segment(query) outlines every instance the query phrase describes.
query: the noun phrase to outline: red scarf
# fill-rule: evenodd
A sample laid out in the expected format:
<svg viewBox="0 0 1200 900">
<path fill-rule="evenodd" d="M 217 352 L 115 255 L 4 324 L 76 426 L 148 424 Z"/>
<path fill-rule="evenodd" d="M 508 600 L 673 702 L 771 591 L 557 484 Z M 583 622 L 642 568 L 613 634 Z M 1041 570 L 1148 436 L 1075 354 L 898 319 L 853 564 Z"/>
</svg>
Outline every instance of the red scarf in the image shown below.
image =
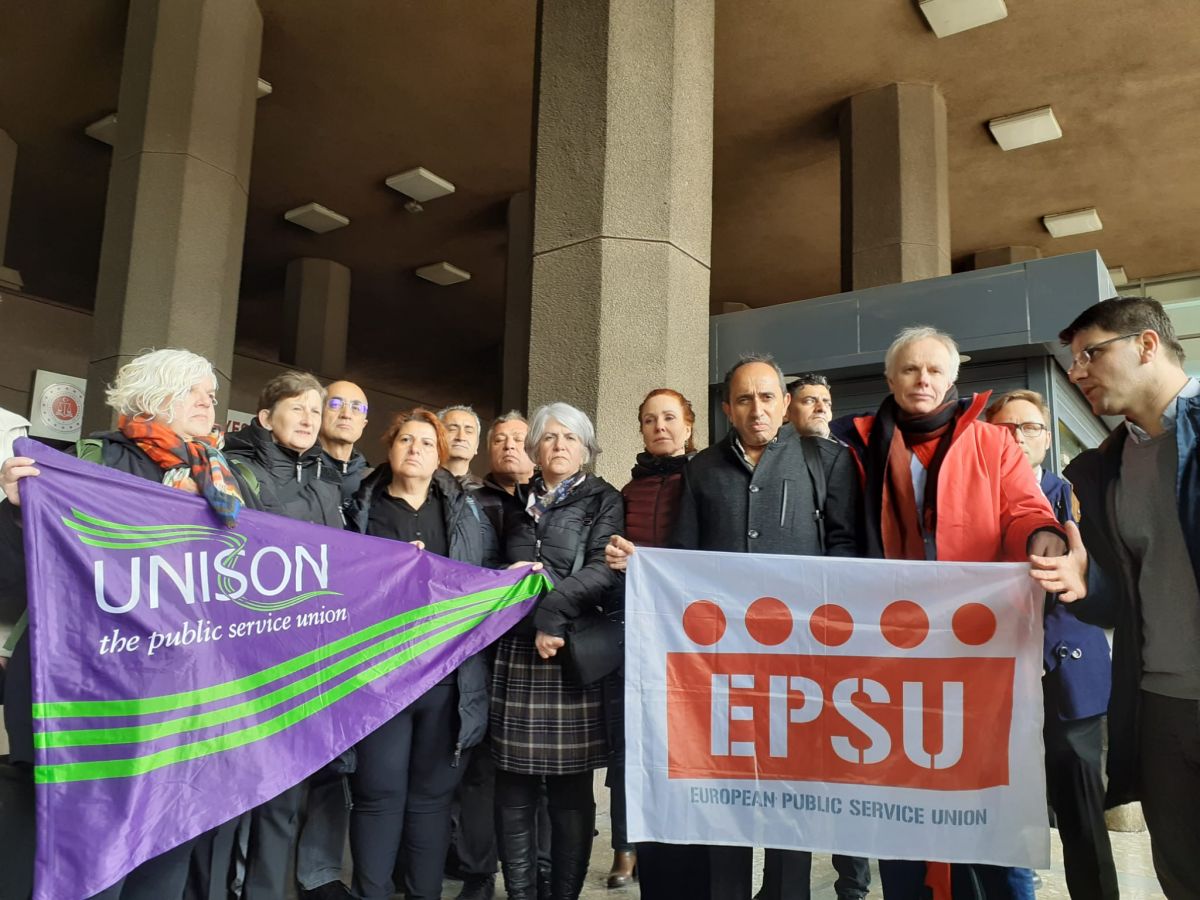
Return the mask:
<svg viewBox="0 0 1200 900">
<path fill-rule="evenodd" d="M 164 475 L 165 484 L 203 496 L 228 527 L 234 527 L 244 501 L 232 471 L 217 445 L 217 435 L 213 434 L 187 441 L 161 422 L 140 416 L 132 417 L 121 415 L 118 422 L 119 431 L 131 440 L 168 474 Z M 182 469 L 181 477 L 171 475 Z"/>
</svg>

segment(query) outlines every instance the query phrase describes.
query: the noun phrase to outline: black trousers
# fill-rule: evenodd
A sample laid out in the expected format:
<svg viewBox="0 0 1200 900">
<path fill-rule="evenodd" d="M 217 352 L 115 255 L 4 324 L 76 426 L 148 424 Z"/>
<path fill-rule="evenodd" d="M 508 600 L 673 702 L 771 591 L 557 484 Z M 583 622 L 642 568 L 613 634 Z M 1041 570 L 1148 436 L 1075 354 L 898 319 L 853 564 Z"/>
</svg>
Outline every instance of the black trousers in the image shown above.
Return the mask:
<svg viewBox="0 0 1200 900">
<path fill-rule="evenodd" d="M 474 749 L 455 796 L 452 845 L 450 854 L 452 862 L 447 868 L 449 872 L 465 880 L 484 878 L 497 872 L 498 861 L 494 815 L 494 805 L 496 769 L 486 736 L 482 744 Z"/>
<path fill-rule="evenodd" d="M 1063 846 L 1065 874 L 1069 893 L 1076 900 L 1116 900 L 1119 896 L 1117 876 L 1104 815 L 1105 790 L 1102 773 L 1103 716 L 1071 721 L 1060 721 L 1051 705 L 1047 704 L 1044 732 L 1045 760 L 1048 793 Z"/>
<path fill-rule="evenodd" d="M 764 877 L 761 900 L 807 900 L 810 896 L 811 853 L 804 851 L 788 851 L 768 848 L 765 852 Z M 708 846 L 710 892 L 711 900 L 744 900 L 752 894 L 753 867 L 752 862 L 752 848 L 742 847 Z"/>
<path fill-rule="evenodd" d="M 176 900 L 183 897 L 188 875 L 190 858 L 197 839 L 193 839 L 143 863 L 115 884 L 93 896 L 92 900 Z"/>
<path fill-rule="evenodd" d="M 1200 896 L 1200 846 L 1196 834 L 1196 809 L 1200 807 L 1200 701 L 1170 698 L 1143 691 L 1141 695 L 1140 754 L 1142 805 L 1151 839 L 1152 852 L 1156 873 L 1166 896 L 1172 900 L 1192 900 Z"/>
<path fill-rule="evenodd" d="M 412 704 L 358 744 L 357 769 L 350 779 L 354 800 L 350 824 L 350 840 L 354 866 L 352 890 L 360 900 L 387 900 L 393 893 L 392 873 L 398 852 L 403 856 L 406 895 L 411 900 L 436 900 L 441 897 L 444 865 L 450 841 L 450 822 L 452 797 L 464 771 L 462 761 L 455 765 L 458 690 L 455 683 L 438 683 Z"/>
<path fill-rule="evenodd" d="M 0 900 L 28 900 L 32 893 L 34 866 L 36 822 L 35 791 L 32 770 L 29 765 L 14 765 L 4 761 L 0 766 Z"/>
<path fill-rule="evenodd" d="M 293 867 L 293 858 L 299 824 L 299 813 L 306 785 L 302 781 L 250 811 L 249 836 L 246 854 L 242 900 L 275 900 L 286 896 Z"/>
<path fill-rule="evenodd" d="M 645 842 L 637 844 L 639 884 L 641 900 L 675 900 L 680 897 L 692 900 L 709 900 L 710 893 L 708 847 L 701 845 L 689 845 Z"/>
<path fill-rule="evenodd" d="M 635 849 L 628 841 L 626 787 L 624 762 L 609 766 L 606 775 L 606 785 L 610 790 L 611 845 L 614 851 L 631 851 Z"/>
</svg>

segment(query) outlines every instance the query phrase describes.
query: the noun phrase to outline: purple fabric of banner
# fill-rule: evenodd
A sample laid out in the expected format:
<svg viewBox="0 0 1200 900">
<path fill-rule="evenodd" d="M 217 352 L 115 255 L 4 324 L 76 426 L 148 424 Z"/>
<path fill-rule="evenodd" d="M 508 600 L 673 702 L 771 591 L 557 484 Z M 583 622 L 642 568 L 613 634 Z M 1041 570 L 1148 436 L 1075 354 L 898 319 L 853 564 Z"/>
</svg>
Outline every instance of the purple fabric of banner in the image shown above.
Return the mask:
<svg viewBox="0 0 1200 900">
<path fill-rule="evenodd" d="M 308 776 L 379 726 L 520 620 L 548 583 L 541 572 L 485 570 L 440 557 L 403 544 L 245 510 L 235 531 L 224 528 L 203 499 L 67 456 L 31 441 L 21 441 L 15 452 L 35 459 L 42 475 L 21 481 L 33 667 L 37 805 L 36 900 L 86 898 L 110 885 L 145 861 L 254 807 Z"/>
</svg>

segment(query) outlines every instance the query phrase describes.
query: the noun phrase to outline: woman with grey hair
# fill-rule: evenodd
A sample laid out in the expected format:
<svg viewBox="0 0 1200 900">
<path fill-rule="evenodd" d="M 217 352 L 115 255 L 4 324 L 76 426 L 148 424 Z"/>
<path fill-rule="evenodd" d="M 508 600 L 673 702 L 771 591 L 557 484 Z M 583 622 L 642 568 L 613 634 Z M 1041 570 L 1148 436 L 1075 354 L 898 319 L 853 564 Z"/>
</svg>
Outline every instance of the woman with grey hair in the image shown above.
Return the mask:
<svg viewBox="0 0 1200 900">
<path fill-rule="evenodd" d="M 215 426 L 217 380 L 210 361 L 186 350 L 164 349 L 145 353 L 120 368 L 106 395 L 107 403 L 118 415 L 118 430 L 94 435 L 78 442 L 75 451 L 81 458 L 203 497 L 219 520 L 232 527 L 244 505 L 260 508 L 255 494 L 222 454 Z M 32 779 L 33 749 L 31 718 L 32 705 L 29 644 L 22 618 L 13 634 L 12 658 L 7 665 L 3 701 L 6 725 L 11 745 L 11 760 L 17 772 Z M 183 897 L 191 851 L 197 838 L 145 862 L 96 897 L 108 900 L 168 900 Z M 24 560 L 18 527 L 20 498 L 17 486 L 21 478 L 37 476 L 36 459 L 13 457 L 0 468 L 0 484 L 8 501 L 0 504 L 0 550 L 0 571 L 23 572 Z M 32 857 L 28 873 L 4 870 L 8 887 L 32 877 Z"/>
<path fill-rule="evenodd" d="M 590 858 L 594 822 L 593 771 L 608 764 L 610 750 L 608 709 L 613 708 L 615 672 L 582 684 L 584 676 L 567 665 L 583 627 L 620 593 L 613 590 L 620 578 L 605 565 L 604 549 L 611 536 L 623 531 L 624 507 L 618 490 L 583 469 L 598 452 L 592 422 L 583 412 L 563 402 L 538 408 L 532 417 L 525 447 L 538 468 L 528 487 L 519 489 L 522 505 L 505 519 L 506 552 L 510 562 L 541 562 L 552 575 L 556 588 L 542 598 L 530 615 L 499 641 L 492 682 L 491 735 L 497 771 L 495 812 L 502 867 L 508 896 L 514 900 L 535 900 L 537 895 L 535 823 L 541 782 L 546 779 L 551 827 L 550 895 L 558 900 L 575 900 L 582 889 Z"/>
</svg>

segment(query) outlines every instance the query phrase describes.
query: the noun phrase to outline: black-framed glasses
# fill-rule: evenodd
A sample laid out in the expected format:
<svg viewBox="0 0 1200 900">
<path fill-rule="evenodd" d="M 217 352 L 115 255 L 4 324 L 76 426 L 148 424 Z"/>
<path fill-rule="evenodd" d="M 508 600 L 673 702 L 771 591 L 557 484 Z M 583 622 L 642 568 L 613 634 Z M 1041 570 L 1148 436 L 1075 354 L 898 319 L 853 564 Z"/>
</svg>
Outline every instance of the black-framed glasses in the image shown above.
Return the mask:
<svg viewBox="0 0 1200 900">
<path fill-rule="evenodd" d="M 331 410 L 336 411 L 342 410 L 343 406 L 348 406 L 352 412 L 366 416 L 369 410 L 369 406 L 367 402 L 358 400 L 357 399 L 348 401 L 340 397 L 329 397 L 326 402 L 326 406 Z"/>
<path fill-rule="evenodd" d="M 1005 422 L 1003 423 L 995 423 L 1010 430 L 1015 435 L 1018 430 L 1025 438 L 1036 438 L 1043 434 L 1046 430 L 1047 426 L 1040 422 L 1025 422 L 1019 423 Z"/>
<path fill-rule="evenodd" d="M 1083 368 L 1089 365 L 1100 350 L 1115 342 L 1137 336 L 1143 332 L 1139 331 L 1120 335 L 1096 343 L 1083 348 L 1077 353 L 1072 356 L 1072 368 Z"/>
</svg>

